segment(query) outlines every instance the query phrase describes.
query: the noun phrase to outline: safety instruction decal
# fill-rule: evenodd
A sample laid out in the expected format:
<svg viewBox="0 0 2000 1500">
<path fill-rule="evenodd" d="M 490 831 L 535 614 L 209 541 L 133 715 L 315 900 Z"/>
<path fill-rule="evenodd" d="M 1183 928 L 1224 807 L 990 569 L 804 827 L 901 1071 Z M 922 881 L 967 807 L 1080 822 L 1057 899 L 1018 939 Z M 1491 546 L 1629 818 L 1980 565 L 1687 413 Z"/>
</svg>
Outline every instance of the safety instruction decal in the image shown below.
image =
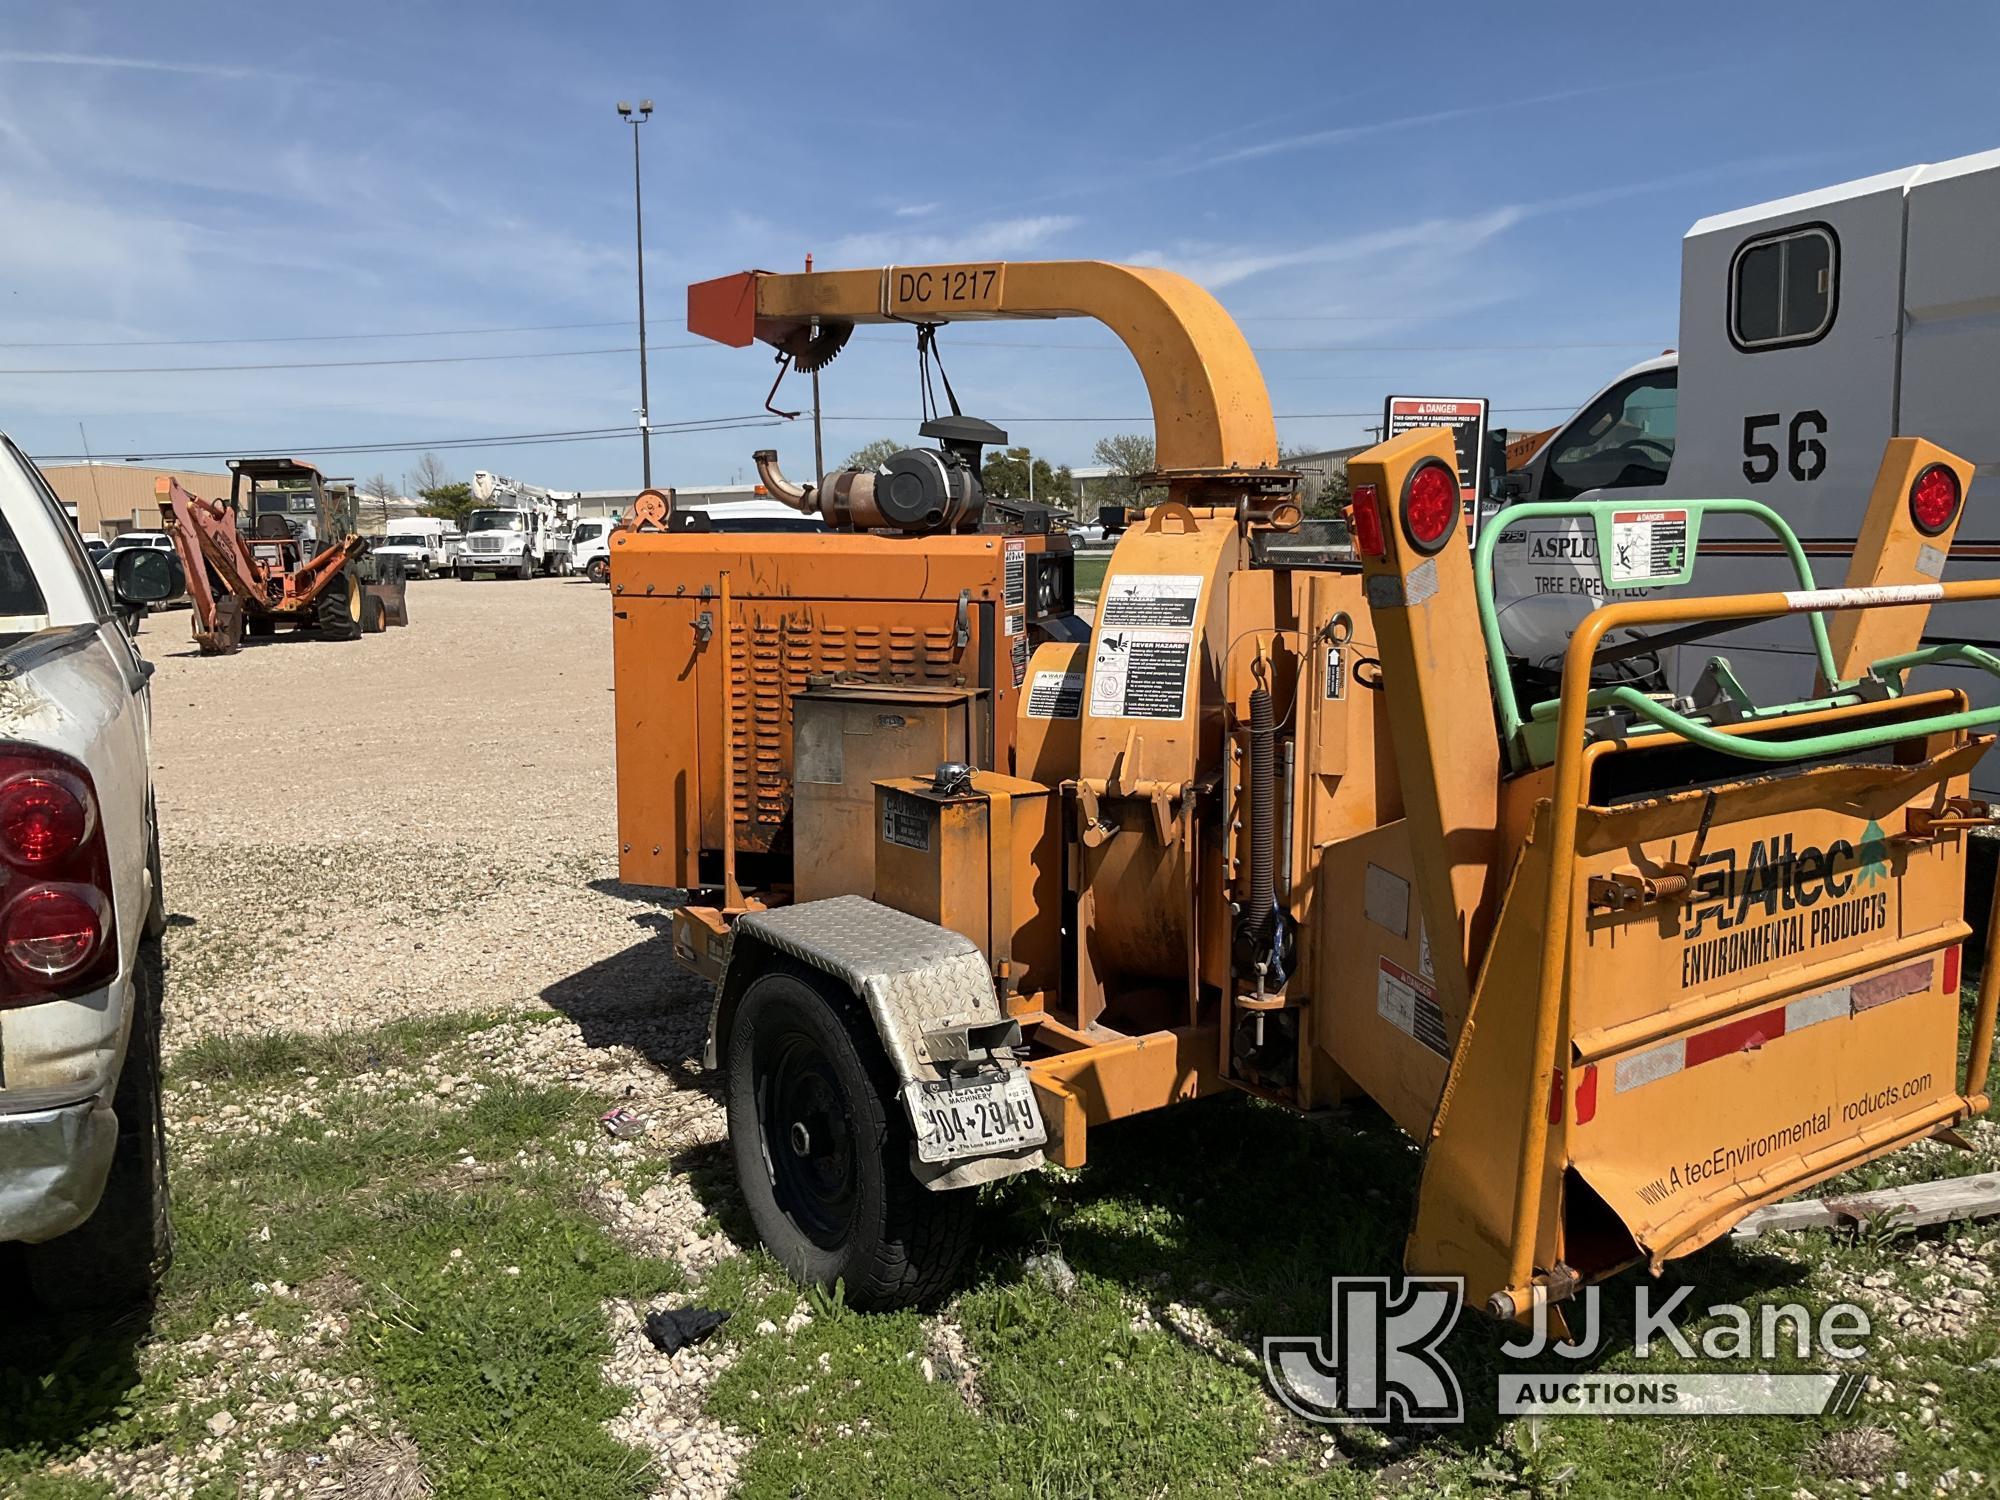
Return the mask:
<svg viewBox="0 0 2000 1500">
<path fill-rule="evenodd" d="M 1026 543 L 1021 540 L 1010 540 L 1005 543 L 1004 554 L 1004 605 L 1010 609 L 1024 607 L 1026 602 Z"/>
<path fill-rule="evenodd" d="M 884 796 L 881 835 L 886 842 L 928 853 L 930 846 L 928 809 L 921 800 L 902 792 L 890 791 Z"/>
<path fill-rule="evenodd" d="M 1093 716 L 1175 720 L 1183 717 L 1192 638 L 1190 631 L 1159 629 L 1100 630 L 1095 642 L 1091 683 L 1091 712 Z"/>
<path fill-rule="evenodd" d="M 1443 1015 L 1432 985 L 1386 958 L 1379 959 L 1377 997 L 1378 1014 L 1409 1036 L 1441 1057 L 1449 1058 Z"/>
<path fill-rule="evenodd" d="M 1189 629 L 1197 622 L 1202 575 L 1123 574 L 1111 579 L 1100 605 L 1099 630 L 1121 627 L 1171 627 Z"/>
<path fill-rule="evenodd" d="M 1607 560 L 1607 582 L 1614 587 L 1680 578 L 1689 568 L 1689 512 L 1683 508 L 1615 512 L 1612 518 L 1610 555 Z"/>
<path fill-rule="evenodd" d="M 1026 711 L 1028 717 L 1053 719 L 1079 719 L 1081 715 L 1084 681 L 1081 673 L 1047 669 L 1035 671 L 1028 693 Z"/>
<path fill-rule="evenodd" d="M 1011 645 L 1011 658 L 1013 673 L 1013 684 L 1016 689 L 1020 688 L 1026 675 L 1029 661 L 1029 641 L 1025 631 L 1018 631 L 1013 634 Z"/>
<path fill-rule="evenodd" d="M 1323 698 L 1330 701 L 1344 700 L 1347 695 L 1347 667 L 1344 647 L 1339 645 L 1328 645 L 1325 650 Z"/>
</svg>

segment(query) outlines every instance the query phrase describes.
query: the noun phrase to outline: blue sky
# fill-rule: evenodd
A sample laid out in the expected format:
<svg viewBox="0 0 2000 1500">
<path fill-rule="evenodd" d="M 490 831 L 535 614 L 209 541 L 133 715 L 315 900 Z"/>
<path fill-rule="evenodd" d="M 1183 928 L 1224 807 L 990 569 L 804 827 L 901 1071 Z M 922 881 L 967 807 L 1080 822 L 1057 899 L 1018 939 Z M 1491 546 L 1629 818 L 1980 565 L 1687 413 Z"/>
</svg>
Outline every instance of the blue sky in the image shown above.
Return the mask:
<svg viewBox="0 0 2000 1500">
<path fill-rule="evenodd" d="M 37 455 L 95 451 L 256 451 L 610 428 L 634 420 L 636 359 L 634 344 L 629 137 L 613 101 L 650 95 L 658 112 L 644 130 L 653 412 L 659 424 L 758 414 L 773 368 L 759 352 L 693 346 L 681 326 L 686 282 L 736 270 L 976 258 L 1091 257 L 1169 265 L 1205 282 L 1240 319 L 1261 359 L 1288 446 L 1356 442 L 1387 392 L 1487 395 L 1515 429 L 1547 426 L 1618 369 L 1676 341 L 1679 237 L 1695 217 L 1899 166 L 2000 146 L 1999 8 L 1954 6 L 1172 4 L 521 5 L 350 1 L 330 8 L 241 4 L 42 6 L 9 17 L 0 68 L 0 424 Z M 1140 427 L 1148 406 L 1135 368 L 1102 330 L 1067 322 L 947 329 L 939 340 L 961 400 L 1056 462 L 1087 463 L 1096 436 Z M 915 439 L 917 397 L 909 335 L 865 329 L 823 377 L 829 462 L 878 435 Z M 626 439 L 448 451 L 455 471 L 486 467 L 561 489 L 636 483 L 637 441 Z M 747 477 L 749 450 L 773 444 L 795 472 L 810 468 L 811 430 L 803 424 L 655 437 L 655 479 L 689 486 Z M 397 477 L 416 454 L 331 452 L 329 472 Z M 199 372 L 186 366 L 461 359 L 457 362 Z"/>
</svg>

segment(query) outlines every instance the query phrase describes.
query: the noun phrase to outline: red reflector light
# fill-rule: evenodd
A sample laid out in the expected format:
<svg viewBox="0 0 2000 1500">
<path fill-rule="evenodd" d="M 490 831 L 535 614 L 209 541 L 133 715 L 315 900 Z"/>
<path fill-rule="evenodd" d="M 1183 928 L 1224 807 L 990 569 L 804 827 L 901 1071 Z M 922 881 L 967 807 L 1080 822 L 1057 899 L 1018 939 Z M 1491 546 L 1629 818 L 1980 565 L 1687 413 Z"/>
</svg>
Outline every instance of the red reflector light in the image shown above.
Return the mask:
<svg viewBox="0 0 2000 1500">
<path fill-rule="evenodd" d="M 70 886 L 37 886 L 17 897 L 0 917 L 0 958 L 18 977 L 30 984 L 46 986 L 74 974 L 93 958 L 103 934 L 101 898 L 90 888 Z"/>
<path fill-rule="evenodd" d="M 1961 949 L 1959 945 L 1954 945 L 1945 952 L 1943 960 L 1943 989 L 1946 994 L 1956 999 L 1960 991 L 1961 977 Z"/>
<path fill-rule="evenodd" d="M 62 772 L 21 771 L 0 785 L 0 855 L 23 869 L 45 869 L 71 856 L 90 835 L 94 819 L 89 793 Z"/>
<path fill-rule="evenodd" d="M 1926 535 L 1935 536 L 1947 530 L 1956 517 L 1961 499 L 1960 483 L 1955 472 L 1943 464 L 1931 464 L 1921 472 L 1912 486 L 1909 498 L 1910 513 L 1917 528 Z"/>
<path fill-rule="evenodd" d="M 1405 484 L 1402 507 L 1403 528 L 1412 545 L 1425 554 L 1437 553 L 1451 534 L 1461 506 L 1460 489 L 1456 473 L 1439 461 L 1426 461 L 1413 470 Z"/>
<path fill-rule="evenodd" d="M 1386 548 L 1377 488 L 1370 483 L 1353 487 L 1350 508 L 1350 527 L 1354 543 L 1358 550 L 1366 555 L 1379 559 L 1386 557 Z"/>
</svg>

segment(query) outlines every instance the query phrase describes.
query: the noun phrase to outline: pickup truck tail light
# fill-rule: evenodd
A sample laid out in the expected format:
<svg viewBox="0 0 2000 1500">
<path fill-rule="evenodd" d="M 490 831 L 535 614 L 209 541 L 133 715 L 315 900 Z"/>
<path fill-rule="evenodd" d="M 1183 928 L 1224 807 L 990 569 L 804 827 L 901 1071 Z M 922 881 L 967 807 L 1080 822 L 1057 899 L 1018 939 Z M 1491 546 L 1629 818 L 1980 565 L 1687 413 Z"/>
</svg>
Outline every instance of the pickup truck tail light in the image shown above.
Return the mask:
<svg viewBox="0 0 2000 1500">
<path fill-rule="evenodd" d="M 82 764 L 48 751 L 0 746 L 0 1007 L 31 1005 L 87 991 L 107 983 L 117 972 L 118 954 L 107 845 L 92 780 Z"/>
</svg>

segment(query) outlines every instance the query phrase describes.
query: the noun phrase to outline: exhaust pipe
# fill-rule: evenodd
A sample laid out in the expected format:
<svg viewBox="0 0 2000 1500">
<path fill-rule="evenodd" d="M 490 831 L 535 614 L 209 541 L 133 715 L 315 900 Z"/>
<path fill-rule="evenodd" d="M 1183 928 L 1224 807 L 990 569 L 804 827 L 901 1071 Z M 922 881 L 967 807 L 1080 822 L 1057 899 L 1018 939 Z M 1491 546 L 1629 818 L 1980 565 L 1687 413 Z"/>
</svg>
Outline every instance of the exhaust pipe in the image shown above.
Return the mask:
<svg viewBox="0 0 2000 1500">
<path fill-rule="evenodd" d="M 783 477 L 778 468 L 778 456 L 776 450 L 764 449 L 753 453 L 753 460 L 759 480 L 770 496 L 808 515 L 819 515 L 821 511 L 816 487 L 793 484 Z"/>
<path fill-rule="evenodd" d="M 883 516 L 875 501 L 875 472 L 844 468 L 827 475 L 824 486 L 799 485 L 788 480 L 778 471 L 776 450 L 757 450 L 752 456 L 761 485 L 770 496 L 803 513 L 820 516 L 829 529 L 859 531 L 877 528 L 895 528 L 897 523 Z"/>
</svg>

